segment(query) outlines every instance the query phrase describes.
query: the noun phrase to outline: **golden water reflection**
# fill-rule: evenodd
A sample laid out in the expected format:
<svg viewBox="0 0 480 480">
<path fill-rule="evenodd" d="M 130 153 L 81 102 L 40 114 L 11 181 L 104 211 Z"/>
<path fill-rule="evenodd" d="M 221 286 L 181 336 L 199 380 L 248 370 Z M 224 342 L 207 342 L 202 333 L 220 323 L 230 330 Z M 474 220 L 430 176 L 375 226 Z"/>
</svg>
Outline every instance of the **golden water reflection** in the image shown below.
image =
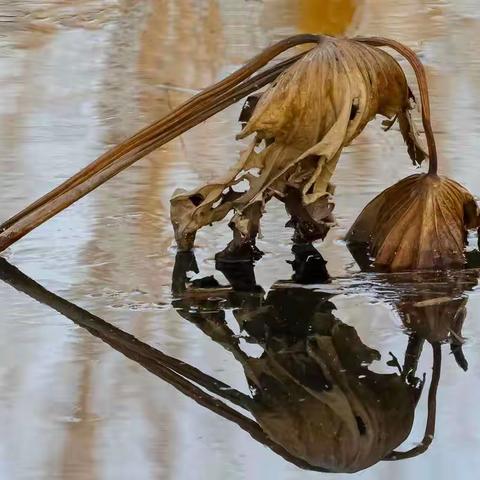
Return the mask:
<svg viewBox="0 0 480 480">
<path fill-rule="evenodd" d="M 298 9 L 298 28 L 299 32 L 321 32 L 330 35 L 343 35 L 350 27 L 358 10 L 360 9 L 359 2 L 355 0 L 329 0 L 325 1 L 309 0 L 298 0 L 296 8 Z"/>
</svg>

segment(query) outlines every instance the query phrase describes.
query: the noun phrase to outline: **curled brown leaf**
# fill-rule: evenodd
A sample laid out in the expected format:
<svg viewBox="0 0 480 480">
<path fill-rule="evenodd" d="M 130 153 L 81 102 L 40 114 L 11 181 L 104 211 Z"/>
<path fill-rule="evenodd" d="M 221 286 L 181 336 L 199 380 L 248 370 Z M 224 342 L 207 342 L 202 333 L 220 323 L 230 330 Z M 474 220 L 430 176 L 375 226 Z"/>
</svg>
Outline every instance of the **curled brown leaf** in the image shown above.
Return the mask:
<svg viewBox="0 0 480 480">
<path fill-rule="evenodd" d="M 382 270 L 393 271 L 433 269 L 442 269 L 464 266 L 466 261 L 464 252 L 467 238 L 467 230 L 477 226 L 478 210 L 475 200 L 469 191 L 451 179 L 428 174 L 419 174 L 405 178 L 380 194 L 366 206 L 348 233 L 346 239 L 350 245 L 365 244 L 374 260 L 374 265 Z"/>
<path fill-rule="evenodd" d="M 256 202 L 264 203 L 273 196 L 283 201 L 287 190 L 294 188 L 300 192 L 305 207 L 329 195 L 330 182 L 343 148 L 359 135 L 369 121 L 379 114 L 394 121 L 398 118 L 401 130 L 413 162 L 420 165 L 426 156 L 409 113 L 411 96 L 403 70 L 393 57 L 378 48 L 359 41 L 326 37 L 323 41 L 285 71 L 262 95 L 250 99 L 240 118 L 245 125 L 238 138 L 254 135 L 250 145 L 230 171 L 213 182 L 198 189 L 187 192 L 179 191 L 173 196 L 171 214 L 175 229 L 177 242 L 183 248 L 192 248 L 191 238 L 199 228 L 223 218 L 231 209 L 239 214 Z M 231 191 L 236 184 L 245 181 L 249 184 L 247 190 L 239 195 L 232 195 Z M 322 220 L 327 227 L 332 223 L 327 216 Z M 254 168 L 258 174 L 251 173 Z"/>
</svg>

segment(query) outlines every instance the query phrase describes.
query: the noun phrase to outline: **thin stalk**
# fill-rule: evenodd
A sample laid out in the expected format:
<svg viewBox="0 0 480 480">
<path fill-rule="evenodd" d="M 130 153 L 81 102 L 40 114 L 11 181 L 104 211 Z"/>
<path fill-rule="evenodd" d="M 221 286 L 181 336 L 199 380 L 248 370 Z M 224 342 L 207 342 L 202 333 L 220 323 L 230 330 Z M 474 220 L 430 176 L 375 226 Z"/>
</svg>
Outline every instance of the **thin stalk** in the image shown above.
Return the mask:
<svg viewBox="0 0 480 480">
<path fill-rule="evenodd" d="M 98 167 L 95 172 L 89 174 L 55 195 L 51 195 L 43 201 L 37 201 L 35 206 L 29 207 L 14 217 L 16 221 L 12 219 L 3 224 L 8 227 L 0 233 L 0 251 L 2 251 L 34 229 L 84 196 L 111 178 L 149 153 L 215 114 L 272 81 L 294 61 L 298 60 L 299 55 L 261 73 L 237 86 L 229 92 L 217 98 L 217 102 L 209 107 L 204 109 L 198 108 L 185 120 L 170 127 L 168 125 L 161 134 L 113 162 Z"/>
<path fill-rule="evenodd" d="M 188 379 L 193 381 L 217 395 L 221 396 L 236 405 L 249 410 L 251 405 L 252 399 L 248 396 L 232 388 L 226 384 L 206 374 L 187 363 L 170 356 L 154 348 L 82 308 L 46 289 L 15 267 L 11 265 L 4 259 L 0 258 L 0 279 L 17 290 L 27 295 L 42 304 L 48 306 L 88 331 L 93 335 L 100 338 L 109 344 L 114 344 L 117 350 L 128 350 L 133 356 L 137 355 L 152 363 L 169 368 Z"/>
</svg>

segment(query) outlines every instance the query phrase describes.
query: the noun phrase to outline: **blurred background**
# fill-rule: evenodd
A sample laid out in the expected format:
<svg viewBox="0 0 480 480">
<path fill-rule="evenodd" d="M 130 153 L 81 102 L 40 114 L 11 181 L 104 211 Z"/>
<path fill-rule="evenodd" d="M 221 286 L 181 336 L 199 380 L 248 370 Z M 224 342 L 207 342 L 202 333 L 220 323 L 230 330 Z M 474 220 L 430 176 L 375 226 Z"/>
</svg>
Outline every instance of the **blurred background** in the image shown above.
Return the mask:
<svg viewBox="0 0 480 480">
<path fill-rule="evenodd" d="M 398 40 L 415 49 L 427 67 L 432 97 L 433 122 L 439 146 L 441 171 L 480 194 L 480 171 L 477 157 L 480 141 L 480 62 L 478 54 L 479 9 L 477 0 L 59 0 L 46 1 L 0 0 L 0 219 L 5 219 L 123 139 L 160 117 L 203 88 L 225 76 L 270 43 L 299 32 L 339 35 L 382 35 Z M 334 476 L 303 472 L 253 441 L 247 434 L 199 406 L 63 317 L 0 283 L 0 479 L 211 479 L 276 478 L 288 480 Z M 240 105 L 235 105 L 150 155 L 19 242 L 5 253 L 8 260 L 50 289 L 152 345 L 193 364 L 246 392 L 243 371 L 224 350 L 179 316 L 171 304 L 170 282 L 175 254 L 169 216 L 169 198 L 176 187 L 193 188 L 216 176 L 235 160 L 243 145 L 235 140 Z M 447 360 L 439 394 L 439 415 L 435 443 L 426 454 L 410 461 L 379 464 L 357 475 L 364 479 L 405 478 L 411 475 L 442 479 L 450 478 L 473 479 L 479 468 L 480 386 L 478 345 L 480 297 L 476 289 L 470 293 L 464 332 L 470 369 L 466 375 Z M 359 271 L 341 239 L 364 205 L 380 191 L 414 171 L 397 130 L 384 133 L 376 121 L 344 152 L 335 175 L 337 224 L 320 248 L 332 277 L 345 278 Z M 397 313 L 366 288 L 355 294 L 335 296 L 336 316 L 356 327 L 364 343 L 383 352 L 405 350 L 406 339 Z M 287 219 L 282 205 L 271 202 L 264 220 L 260 247 L 266 254 L 257 266 L 257 279 L 266 290 L 277 280 L 290 278 L 290 230 L 283 228 Z M 214 255 L 230 240 L 226 221 L 198 233 L 196 255 L 202 275 L 214 273 Z M 422 437 L 425 409 L 421 404 L 417 423 L 407 447 Z M 417 87 L 404 61 L 413 90 Z"/>
</svg>

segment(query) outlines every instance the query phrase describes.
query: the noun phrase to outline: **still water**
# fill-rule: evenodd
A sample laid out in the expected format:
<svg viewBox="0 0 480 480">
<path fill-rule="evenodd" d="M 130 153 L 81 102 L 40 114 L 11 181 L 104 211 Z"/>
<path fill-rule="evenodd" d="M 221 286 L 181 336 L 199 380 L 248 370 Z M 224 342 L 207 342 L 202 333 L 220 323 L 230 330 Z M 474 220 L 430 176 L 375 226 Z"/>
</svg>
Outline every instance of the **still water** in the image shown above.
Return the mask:
<svg viewBox="0 0 480 480">
<path fill-rule="evenodd" d="M 287 219 L 281 204 L 269 203 L 259 246 L 266 254 L 251 271 L 242 272 L 250 292 L 236 292 L 224 287 L 239 280 L 215 270 L 214 256 L 231 238 L 225 222 L 198 233 L 194 258 L 176 257 L 168 215 L 170 195 L 176 187 L 193 188 L 215 176 L 233 162 L 243 146 L 234 140 L 240 104 L 220 114 L 146 158 L 29 235 L 6 252 L 0 266 L 0 479 L 260 479 L 353 478 L 347 475 L 307 471 L 306 461 L 331 471 L 356 471 L 359 478 L 477 478 L 480 417 L 479 328 L 480 296 L 477 270 L 432 276 L 379 276 L 361 273 L 341 239 L 364 205 L 377 193 L 413 171 L 398 131 L 383 133 L 377 124 L 370 127 L 344 153 L 335 176 L 337 225 L 318 248 L 326 261 L 331 283 L 306 287 L 286 282 L 292 278 L 290 231 L 283 227 Z M 440 153 L 441 171 L 480 195 L 477 152 L 480 142 L 480 64 L 477 45 L 480 17 L 477 0 L 106 0 L 46 1 L 0 0 L 0 220 L 5 219 L 138 129 L 154 121 L 199 90 L 228 74 L 269 43 L 298 32 L 392 36 L 415 49 L 427 66 L 432 94 L 433 121 Z M 435 434 L 430 428 L 415 457 L 376 463 L 393 450 L 406 452 L 419 446 L 436 403 Z M 185 375 L 196 381 L 225 399 L 221 405 L 185 382 Z M 187 270 L 199 270 L 194 278 L 214 277 L 183 290 Z M 441 369 L 430 343 L 448 340 L 441 348 Z M 293 266 L 305 274 L 301 254 Z"/>
</svg>

